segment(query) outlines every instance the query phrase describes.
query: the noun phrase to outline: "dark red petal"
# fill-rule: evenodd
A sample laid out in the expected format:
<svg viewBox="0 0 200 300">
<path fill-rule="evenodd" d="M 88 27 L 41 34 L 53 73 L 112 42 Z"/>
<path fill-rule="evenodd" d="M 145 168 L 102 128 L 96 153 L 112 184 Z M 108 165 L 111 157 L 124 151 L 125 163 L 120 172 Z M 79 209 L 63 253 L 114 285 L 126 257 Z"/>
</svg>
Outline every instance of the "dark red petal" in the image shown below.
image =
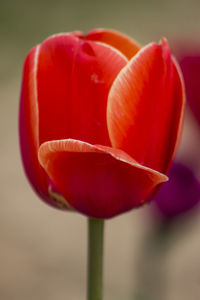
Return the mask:
<svg viewBox="0 0 200 300">
<path fill-rule="evenodd" d="M 129 59 L 130 59 L 140 50 L 141 46 L 136 41 L 125 35 L 117 31 L 112 30 L 108 29 L 97 29 L 90 31 L 86 36 L 86 40 L 100 41 L 109 45 L 117 49 L 122 53 Z"/>
<path fill-rule="evenodd" d="M 53 205 L 52 201 L 48 193 L 48 183 L 46 174 L 39 164 L 37 155 L 39 146 L 38 129 L 38 113 L 37 90 L 37 83 L 36 79 L 38 56 L 40 46 L 37 46 L 30 51 L 26 58 L 24 66 L 21 92 L 20 103 L 19 128 L 20 132 L 20 145 L 22 158 L 25 171 L 28 178 L 33 187 L 40 196 L 46 201 Z"/>
<path fill-rule="evenodd" d="M 38 63 L 37 82 L 39 113 L 39 140 L 40 144 L 48 140 L 68 138 L 73 138 L 82 140 L 92 143 L 101 143 L 110 146 L 110 142 L 107 129 L 106 112 L 108 92 L 113 81 L 119 72 L 127 63 L 127 59 L 115 49 L 102 43 L 86 41 L 80 39 L 74 34 L 61 34 L 48 38 L 41 46 Z"/>
<path fill-rule="evenodd" d="M 120 150 L 102 146 L 96 146 L 80 141 L 68 139 L 68 140 L 53 141 L 42 144 L 39 149 L 39 160 L 44 169 L 70 205 L 80 212 L 90 217 L 99 218 L 109 218 L 141 205 L 146 201 L 148 196 L 156 185 L 167 180 L 167 176 L 139 164 L 128 155 Z"/>
<path fill-rule="evenodd" d="M 181 127 L 183 112 L 184 95 L 182 78 L 172 57 L 167 42 L 163 39 L 161 45 L 154 43 L 148 45 L 138 52 L 119 74 L 113 84 L 109 94 L 107 116 L 110 138 L 113 146 L 121 149 L 130 155 L 140 163 L 153 169 L 166 173 L 168 169 L 174 153 Z"/>
</svg>

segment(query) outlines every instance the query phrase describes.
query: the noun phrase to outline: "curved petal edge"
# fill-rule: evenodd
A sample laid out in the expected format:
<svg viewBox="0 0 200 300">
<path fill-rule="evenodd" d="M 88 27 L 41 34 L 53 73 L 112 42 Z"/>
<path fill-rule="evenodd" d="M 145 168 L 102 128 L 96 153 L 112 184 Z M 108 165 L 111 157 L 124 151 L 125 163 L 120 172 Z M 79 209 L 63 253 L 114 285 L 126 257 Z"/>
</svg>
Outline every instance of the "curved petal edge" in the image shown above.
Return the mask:
<svg viewBox="0 0 200 300">
<path fill-rule="evenodd" d="M 89 40 L 99 41 L 107 44 L 117 49 L 122 53 L 129 59 L 130 59 L 139 51 L 141 47 L 140 44 L 128 36 L 117 31 L 116 30 L 106 29 L 99 28 L 91 31 L 86 35 L 86 39 Z"/>
<path fill-rule="evenodd" d="M 151 43 L 140 50 L 128 63 L 120 72 L 113 83 L 108 96 L 107 115 L 108 130 L 112 146 L 121 149 L 126 152 L 140 163 L 151 168 L 163 173 L 167 172 L 175 152 L 180 135 L 183 117 L 184 97 L 184 87 L 182 77 L 168 45 L 167 41 L 163 37 L 161 44 Z"/>
<path fill-rule="evenodd" d="M 39 149 L 38 155 L 40 163 L 62 195 L 74 209 L 90 217 L 99 218 L 110 218 L 139 206 L 146 202 L 153 189 L 161 183 L 168 180 L 167 176 L 149 168 L 143 166 L 139 164 L 127 154 L 121 150 L 99 145 L 92 145 L 88 143 L 71 139 L 62 140 L 46 142 L 41 145 Z"/>
</svg>

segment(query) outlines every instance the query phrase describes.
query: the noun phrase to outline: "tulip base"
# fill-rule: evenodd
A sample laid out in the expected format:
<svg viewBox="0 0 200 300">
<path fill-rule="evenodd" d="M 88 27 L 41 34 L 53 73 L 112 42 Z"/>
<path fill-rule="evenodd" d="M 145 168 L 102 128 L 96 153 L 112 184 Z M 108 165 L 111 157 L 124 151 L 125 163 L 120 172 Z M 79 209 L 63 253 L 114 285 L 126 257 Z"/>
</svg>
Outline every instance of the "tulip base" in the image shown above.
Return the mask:
<svg viewBox="0 0 200 300">
<path fill-rule="evenodd" d="M 103 298 L 103 254 L 104 232 L 104 220 L 102 219 L 97 219 L 89 218 L 88 221 L 88 291 L 87 300 L 102 300 Z"/>
</svg>

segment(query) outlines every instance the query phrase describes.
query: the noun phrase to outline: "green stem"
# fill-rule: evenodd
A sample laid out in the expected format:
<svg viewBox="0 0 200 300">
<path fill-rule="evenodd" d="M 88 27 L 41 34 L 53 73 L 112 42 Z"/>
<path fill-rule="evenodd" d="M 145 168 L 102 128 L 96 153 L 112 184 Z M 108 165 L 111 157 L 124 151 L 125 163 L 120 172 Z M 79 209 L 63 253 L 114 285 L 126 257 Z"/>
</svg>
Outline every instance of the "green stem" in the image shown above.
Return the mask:
<svg viewBox="0 0 200 300">
<path fill-rule="evenodd" d="M 104 220 L 102 219 L 95 219 L 89 218 L 88 221 L 88 296 L 87 300 L 103 300 L 103 293 L 102 289 L 103 285 L 103 251 L 104 229 Z"/>
</svg>

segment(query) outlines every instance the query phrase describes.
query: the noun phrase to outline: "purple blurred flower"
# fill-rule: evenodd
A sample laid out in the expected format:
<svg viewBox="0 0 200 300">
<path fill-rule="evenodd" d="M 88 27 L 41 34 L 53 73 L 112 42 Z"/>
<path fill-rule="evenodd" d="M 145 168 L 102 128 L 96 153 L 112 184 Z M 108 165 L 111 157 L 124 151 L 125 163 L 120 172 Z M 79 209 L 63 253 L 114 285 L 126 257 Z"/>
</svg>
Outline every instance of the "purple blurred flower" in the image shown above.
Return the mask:
<svg viewBox="0 0 200 300">
<path fill-rule="evenodd" d="M 198 46 L 193 45 L 193 46 L 189 48 L 185 46 L 180 47 L 178 51 L 178 55 L 177 55 L 181 69 L 182 70 L 185 83 L 186 93 L 186 97 L 189 105 L 200 126 L 200 48 L 199 44 Z"/>
<path fill-rule="evenodd" d="M 189 211 L 193 208 L 199 203 L 200 199 L 200 183 L 197 179 L 192 170 L 180 163 L 174 163 L 170 171 L 169 176 L 169 181 L 162 186 L 156 195 L 153 199 L 153 205 L 160 215 L 162 217 L 165 219 L 172 219 L 180 215 Z"/>
</svg>

